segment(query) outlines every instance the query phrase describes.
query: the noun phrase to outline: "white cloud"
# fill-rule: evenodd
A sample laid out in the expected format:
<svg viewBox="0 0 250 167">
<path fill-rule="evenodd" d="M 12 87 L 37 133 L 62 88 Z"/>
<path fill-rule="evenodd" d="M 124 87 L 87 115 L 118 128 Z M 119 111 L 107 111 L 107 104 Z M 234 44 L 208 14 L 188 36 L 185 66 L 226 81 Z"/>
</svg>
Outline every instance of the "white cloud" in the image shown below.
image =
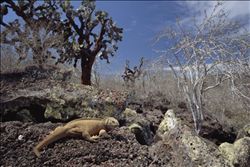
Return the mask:
<svg viewBox="0 0 250 167">
<path fill-rule="evenodd" d="M 234 17 L 238 17 L 246 15 L 250 15 L 250 1 L 224 1 L 222 7 L 227 11 L 229 11 L 229 17 L 234 18 Z M 214 7 L 217 3 L 218 1 L 183 1 L 177 3 L 182 6 L 187 8 L 191 15 L 194 14 L 195 14 L 200 11 L 201 11 L 201 17 L 204 16 L 203 13 L 204 10 L 206 10 L 208 14 L 211 13 Z"/>
<path fill-rule="evenodd" d="M 196 21 L 201 22 L 204 18 L 205 14 L 204 12 L 205 10 L 208 16 L 212 13 L 212 12 L 215 6 L 218 2 L 218 1 L 183 1 L 181 2 L 177 2 L 178 6 L 179 4 L 183 9 L 187 10 L 188 15 L 185 16 L 181 18 L 181 22 L 183 26 L 184 25 L 188 26 L 192 20 L 193 16 L 195 16 L 196 20 Z M 224 9 L 225 12 L 228 12 L 228 16 L 230 20 L 231 19 L 235 18 L 241 21 L 244 21 L 241 23 L 245 24 L 246 28 L 250 31 L 250 1 L 219 1 L 221 2 L 222 2 L 222 6 L 219 6 L 219 9 Z M 217 11 L 219 11 L 218 8 Z"/>
<path fill-rule="evenodd" d="M 250 13 L 250 1 L 228 1 L 226 2 L 225 3 L 225 10 L 226 8 L 229 12 L 230 10 L 230 15 L 228 16 L 235 17 L 246 15 L 249 15 Z"/>
</svg>

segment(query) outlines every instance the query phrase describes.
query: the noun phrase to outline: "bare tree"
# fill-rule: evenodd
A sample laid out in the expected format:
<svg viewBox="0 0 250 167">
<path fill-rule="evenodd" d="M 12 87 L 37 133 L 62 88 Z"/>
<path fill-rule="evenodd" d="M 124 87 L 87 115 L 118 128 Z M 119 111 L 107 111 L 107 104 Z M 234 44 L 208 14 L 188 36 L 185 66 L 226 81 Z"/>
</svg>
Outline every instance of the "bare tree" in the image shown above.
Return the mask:
<svg viewBox="0 0 250 167">
<path fill-rule="evenodd" d="M 228 14 L 223 9 L 223 4 L 217 3 L 209 16 L 205 10 L 205 15 L 200 24 L 194 17 L 192 26 L 183 26 L 180 20 L 177 20 L 176 28 L 169 28 L 160 34 L 157 40 L 161 40 L 165 37 L 175 44 L 164 52 L 168 64 L 178 81 L 179 88 L 183 90 L 189 105 L 194 121 L 196 132 L 199 133 L 201 129 L 203 119 L 204 101 L 204 93 L 222 84 L 226 80 L 231 80 L 232 86 L 232 92 L 235 92 L 245 98 L 249 99 L 249 94 L 243 93 L 248 85 L 248 91 L 249 89 L 249 82 L 245 84 L 244 89 L 239 89 L 243 87 L 239 82 L 239 78 L 249 76 L 249 45 L 250 37 L 249 32 L 243 30 L 243 26 L 233 20 L 228 18 Z M 214 82 L 211 85 L 205 81 L 210 77 L 214 78 Z"/>
<path fill-rule="evenodd" d="M 142 73 L 143 60 L 143 56 L 140 61 L 139 67 L 135 66 L 134 67 L 132 70 L 129 66 L 129 62 L 127 59 L 126 63 L 124 73 L 122 76 L 123 79 L 127 87 L 133 87 L 135 86 L 135 82 L 137 78 L 138 80 Z"/>
<path fill-rule="evenodd" d="M 244 103 L 246 109 L 250 110 L 250 55 L 249 51 L 250 45 L 250 41 L 248 38 L 248 49 L 241 49 L 241 51 L 247 52 L 242 54 L 241 53 L 240 57 L 235 58 L 233 62 L 234 63 L 227 63 L 224 67 L 224 72 L 230 79 L 231 91 L 233 94 L 235 99 L 238 98 Z"/>
</svg>

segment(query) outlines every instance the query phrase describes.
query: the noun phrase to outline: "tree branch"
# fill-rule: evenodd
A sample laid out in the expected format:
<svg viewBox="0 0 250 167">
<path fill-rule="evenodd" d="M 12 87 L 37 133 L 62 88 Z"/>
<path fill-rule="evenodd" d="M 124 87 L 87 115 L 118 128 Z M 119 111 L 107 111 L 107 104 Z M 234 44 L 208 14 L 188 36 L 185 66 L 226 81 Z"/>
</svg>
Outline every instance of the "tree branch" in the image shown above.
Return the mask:
<svg viewBox="0 0 250 167">
<path fill-rule="evenodd" d="M 7 28 L 10 29 L 11 28 L 10 25 L 6 24 L 8 23 L 3 22 L 3 20 L 0 20 L 0 25 L 2 25 Z"/>
<path fill-rule="evenodd" d="M 83 33 L 82 33 L 77 25 L 73 19 L 71 14 L 67 13 L 66 14 L 67 19 L 68 17 L 69 22 L 73 27 L 79 36 L 83 36 Z"/>
<path fill-rule="evenodd" d="M 102 43 L 103 37 L 105 33 L 106 24 L 108 20 L 109 19 L 105 19 L 103 23 L 102 22 L 102 26 L 98 37 L 94 48 L 93 52 L 95 55 L 99 52 L 102 47 Z"/>
<path fill-rule="evenodd" d="M 31 24 L 31 22 L 32 18 L 30 18 L 23 12 L 26 7 L 27 6 L 25 6 L 21 8 L 15 4 L 12 0 L 4 0 L 6 3 L 10 5 L 13 11 L 15 11 L 16 14 L 24 19 L 26 23 Z"/>
</svg>

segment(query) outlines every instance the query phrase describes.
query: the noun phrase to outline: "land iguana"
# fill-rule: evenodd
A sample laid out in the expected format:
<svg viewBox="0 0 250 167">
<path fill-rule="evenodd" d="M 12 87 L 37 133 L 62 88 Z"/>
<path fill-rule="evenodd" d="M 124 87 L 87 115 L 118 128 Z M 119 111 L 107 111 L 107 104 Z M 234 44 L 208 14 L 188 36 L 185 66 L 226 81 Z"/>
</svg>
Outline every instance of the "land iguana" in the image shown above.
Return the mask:
<svg viewBox="0 0 250 167">
<path fill-rule="evenodd" d="M 83 119 L 77 119 L 70 122 L 63 126 L 59 126 L 46 137 L 36 146 L 35 146 L 33 150 L 37 157 L 40 157 L 40 150 L 50 144 L 62 138 L 69 136 L 76 136 L 80 135 L 86 140 L 90 142 L 97 142 L 97 139 L 104 135 L 109 131 L 119 126 L 119 123 L 115 118 L 111 117 L 106 117 L 108 118 L 100 119 L 89 119 L 91 120 Z"/>
</svg>

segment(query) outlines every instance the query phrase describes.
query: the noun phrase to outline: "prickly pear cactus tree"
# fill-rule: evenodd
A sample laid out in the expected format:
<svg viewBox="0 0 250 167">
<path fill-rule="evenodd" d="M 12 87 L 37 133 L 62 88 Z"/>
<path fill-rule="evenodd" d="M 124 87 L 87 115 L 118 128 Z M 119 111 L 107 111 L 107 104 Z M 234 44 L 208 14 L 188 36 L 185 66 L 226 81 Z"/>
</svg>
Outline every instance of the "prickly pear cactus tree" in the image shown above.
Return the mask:
<svg viewBox="0 0 250 167">
<path fill-rule="evenodd" d="M 106 60 L 109 64 L 109 57 L 114 55 L 118 48 L 117 42 L 122 40 L 122 33 L 123 29 L 118 27 L 111 17 L 104 11 L 97 11 L 96 6 L 94 1 L 83 0 L 80 5 L 78 9 L 75 9 L 69 0 L 58 2 L 66 18 L 63 22 L 64 45 L 62 49 L 58 51 L 60 58 L 58 59 L 58 63 L 62 63 L 66 62 L 73 63 L 76 68 L 78 60 L 80 60 L 81 68 L 82 72 L 81 79 L 82 84 L 87 85 L 91 85 L 91 75 L 92 67 L 97 57 L 98 57 L 102 60 Z"/>
</svg>

